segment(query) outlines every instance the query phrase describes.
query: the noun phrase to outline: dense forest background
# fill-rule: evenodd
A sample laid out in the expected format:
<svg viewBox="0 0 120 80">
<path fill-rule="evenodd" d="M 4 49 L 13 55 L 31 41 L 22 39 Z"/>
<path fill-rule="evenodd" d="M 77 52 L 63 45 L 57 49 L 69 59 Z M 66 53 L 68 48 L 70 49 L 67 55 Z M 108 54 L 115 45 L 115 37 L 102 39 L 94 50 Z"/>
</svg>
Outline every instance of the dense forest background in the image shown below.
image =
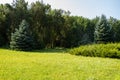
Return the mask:
<svg viewBox="0 0 120 80">
<path fill-rule="evenodd" d="M 61 9 L 53 9 L 52 10 L 51 5 L 38 1 L 33 3 L 29 5 L 28 4 L 25 0 L 17 0 L 10 4 L 0 4 L 0 45 L 1 47 L 5 46 L 6 47 L 8 46 L 9 48 L 10 42 L 13 43 L 15 42 L 11 42 L 11 38 L 13 38 L 13 33 L 20 30 L 20 26 L 24 27 L 24 24 L 22 24 L 26 21 L 27 25 L 29 25 L 29 28 L 27 28 L 29 32 L 30 35 L 32 35 L 32 38 L 35 44 L 34 45 L 36 49 L 47 48 L 62 47 L 69 48 L 87 44 L 97 43 L 104 42 L 119 42 L 120 40 L 120 20 L 111 17 L 108 19 L 107 20 L 105 15 L 103 15 L 100 17 L 98 17 L 98 16 L 93 19 L 83 18 L 85 17 L 79 16 L 71 16 L 69 11 L 65 11 Z M 26 30 L 25 28 L 23 31 Z"/>
</svg>

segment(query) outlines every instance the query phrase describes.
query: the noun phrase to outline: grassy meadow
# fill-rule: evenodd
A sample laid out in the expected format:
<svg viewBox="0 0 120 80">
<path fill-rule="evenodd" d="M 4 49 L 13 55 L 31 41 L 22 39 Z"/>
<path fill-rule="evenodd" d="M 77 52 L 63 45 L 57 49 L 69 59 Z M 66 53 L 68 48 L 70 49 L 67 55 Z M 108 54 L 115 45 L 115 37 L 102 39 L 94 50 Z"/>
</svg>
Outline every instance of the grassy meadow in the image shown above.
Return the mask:
<svg viewBox="0 0 120 80">
<path fill-rule="evenodd" d="M 120 60 L 118 59 L 103 58 L 93 57 L 89 57 L 77 56 L 69 54 L 67 52 L 60 50 L 44 50 L 35 52 L 31 52 L 13 51 L 4 49 L 0 49 L 0 80 L 120 80 Z"/>
</svg>

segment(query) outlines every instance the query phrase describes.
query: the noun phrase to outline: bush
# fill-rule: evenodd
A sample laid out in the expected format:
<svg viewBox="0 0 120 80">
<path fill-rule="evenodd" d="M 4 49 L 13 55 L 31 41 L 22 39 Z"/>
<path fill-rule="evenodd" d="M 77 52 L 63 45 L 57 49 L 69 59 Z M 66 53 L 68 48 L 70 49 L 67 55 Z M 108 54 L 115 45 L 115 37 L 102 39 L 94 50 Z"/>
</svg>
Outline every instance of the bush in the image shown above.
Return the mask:
<svg viewBox="0 0 120 80">
<path fill-rule="evenodd" d="M 89 45 L 81 46 L 77 48 L 74 48 L 69 51 L 70 54 L 79 55 L 85 56 L 98 57 L 103 57 L 116 58 L 120 58 L 120 44 L 116 43 L 111 43 L 107 44 L 97 44 Z"/>
</svg>

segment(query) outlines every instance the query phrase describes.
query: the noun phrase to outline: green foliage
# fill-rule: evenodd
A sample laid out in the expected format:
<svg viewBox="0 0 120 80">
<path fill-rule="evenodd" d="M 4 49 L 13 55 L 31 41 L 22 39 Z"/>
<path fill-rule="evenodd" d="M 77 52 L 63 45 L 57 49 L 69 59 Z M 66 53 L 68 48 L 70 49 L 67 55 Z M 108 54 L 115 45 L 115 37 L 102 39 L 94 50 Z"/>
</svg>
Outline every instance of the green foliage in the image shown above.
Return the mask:
<svg viewBox="0 0 120 80">
<path fill-rule="evenodd" d="M 115 19 L 111 17 L 108 20 L 103 14 L 101 18 L 99 17 L 97 17 L 91 20 L 92 19 L 85 18 L 81 16 L 70 16 L 70 12 L 69 11 L 65 11 L 61 9 L 52 9 L 51 6 L 52 5 L 46 4 L 42 1 L 38 1 L 34 2 L 29 5 L 27 4 L 29 3 L 24 0 L 13 0 L 13 3 L 11 4 L 1 4 L 0 7 L 0 34 L 3 45 L 4 46 L 10 44 L 11 37 L 11 33 L 15 32 L 16 30 L 15 31 L 16 27 L 18 29 L 20 22 L 24 19 L 28 22 L 30 26 L 29 29 L 33 35 L 34 39 L 37 44 L 35 47 L 38 49 L 44 48 L 48 48 L 63 47 L 69 48 L 93 43 L 94 41 L 97 43 L 103 43 L 115 41 L 115 42 L 119 42 L 120 40 L 120 20 L 116 19 Z M 97 23 L 97 27 L 96 25 Z"/>
<path fill-rule="evenodd" d="M 105 15 L 102 15 L 98 23 L 97 22 L 97 27 L 96 25 L 94 36 L 96 44 L 97 43 L 104 43 L 112 41 L 113 35 L 115 34 L 112 34 L 112 25 L 111 27 L 107 20 Z"/>
<path fill-rule="evenodd" d="M 93 34 L 94 26 L 93 28 L 93 23 L 88 19 L 83 17 L 75 16 L 71 16 L 66 18 L 65 16 L 65 25 L 64 25 L 66 29 L 65 32 L 66 32 L 65 37 L 66 35 L 65 39 L 66 43 L 65 42 L 66 47 L 74 47 L 78 46 L 82 44 L 88 44 L 92 42 L 93 40 L 93 36 L 94 38 Z"/>
<path fill-rule="evenodd" d="M 70 54 L 79 55 L 85 56 L 98 57 L 104 57 L 115 58 L 119 58 L 120 60 L 120 44 L 116 43 L 111 43 L 109 44 L 97 44 L 91 45 L 81 46 L 77 48 L 74 48 L 69 51 Z"/>
<path fill-rule="evenodd" d="M 7 36 L 7 32 L 8 28 L 6 24 L 8 23 L 6 21 L 7 17 L 8 16 L 6 16 L 9 11 L 8 10 L 7 6 L 2 4 L 0 4 L 0 46 L 3 46 L 7 44 L 8 42 Z"/>
<path fill-rule="evenodd" d="M 48 37 L 46 40 L 46 36 L 49 34 L 47 34 L 49 29 L 49 25 L 51 24 L 48 25 L 49 18 L 46 13 L 49 13 L 50 8 L 51 9 L 50 5 L 47 5 L 42 2 L 38 1 L 36 1 L 36 2 L 31 4 L 30 12 L 31 16 L 30 19 L 31 17 L 31 21 L 32 25 L 31 23 L 31 29 L 34 34 L 37 44 L 38 43 L 37 47 L 38 45 L 38 48 L 44 48 L 47 42 L 48 39 L 49 41 Z"/>
<path fill-rule="evenodd" d="M 120 40 L 120 20 L 118 20 L 112 17 L 110 17 L 109 22 L 111 26 L 113 26 L 114 37 L 114 41 L 117 42 L 119 42 Z"/>
<path fill-rule="evenodd" d="M 29 25 L 24 19 L 19 26 L 19 29 L 15 29 L 17 30 L 13 33 L 12 33 L 11 37 L 10 48 L 14 50 L 24 50 L 25 51 L 32 50 L 35 45 L 34 46 L 34 42 L 29 30 Z"/>
</svg>

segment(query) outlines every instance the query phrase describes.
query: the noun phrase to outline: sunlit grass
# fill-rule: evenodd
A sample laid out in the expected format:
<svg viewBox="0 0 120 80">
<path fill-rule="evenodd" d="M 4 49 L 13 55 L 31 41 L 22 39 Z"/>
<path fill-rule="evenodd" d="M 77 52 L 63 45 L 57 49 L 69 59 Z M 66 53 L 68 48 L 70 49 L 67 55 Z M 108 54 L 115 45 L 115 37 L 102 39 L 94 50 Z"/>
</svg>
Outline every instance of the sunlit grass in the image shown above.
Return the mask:
<svg viewBox="0 0 120 80">
<path fill-rule="evenodd" d="M 2 49 L 0 49 L 0 80 L 119 80 L 120 78 L 120 60 L 118 59 L 100 58 L 99 58 L 76 56 L 68 54 L 63 51 L 59 52 L 57 51 L 53 53 L 54 52 L 46 52 L 46 51 L 42 53 L 42 51 L 38 52 L 26 52 L 14 51 Z M 52 54 L 49 54 L 50 53 Z"/>
</svg>

